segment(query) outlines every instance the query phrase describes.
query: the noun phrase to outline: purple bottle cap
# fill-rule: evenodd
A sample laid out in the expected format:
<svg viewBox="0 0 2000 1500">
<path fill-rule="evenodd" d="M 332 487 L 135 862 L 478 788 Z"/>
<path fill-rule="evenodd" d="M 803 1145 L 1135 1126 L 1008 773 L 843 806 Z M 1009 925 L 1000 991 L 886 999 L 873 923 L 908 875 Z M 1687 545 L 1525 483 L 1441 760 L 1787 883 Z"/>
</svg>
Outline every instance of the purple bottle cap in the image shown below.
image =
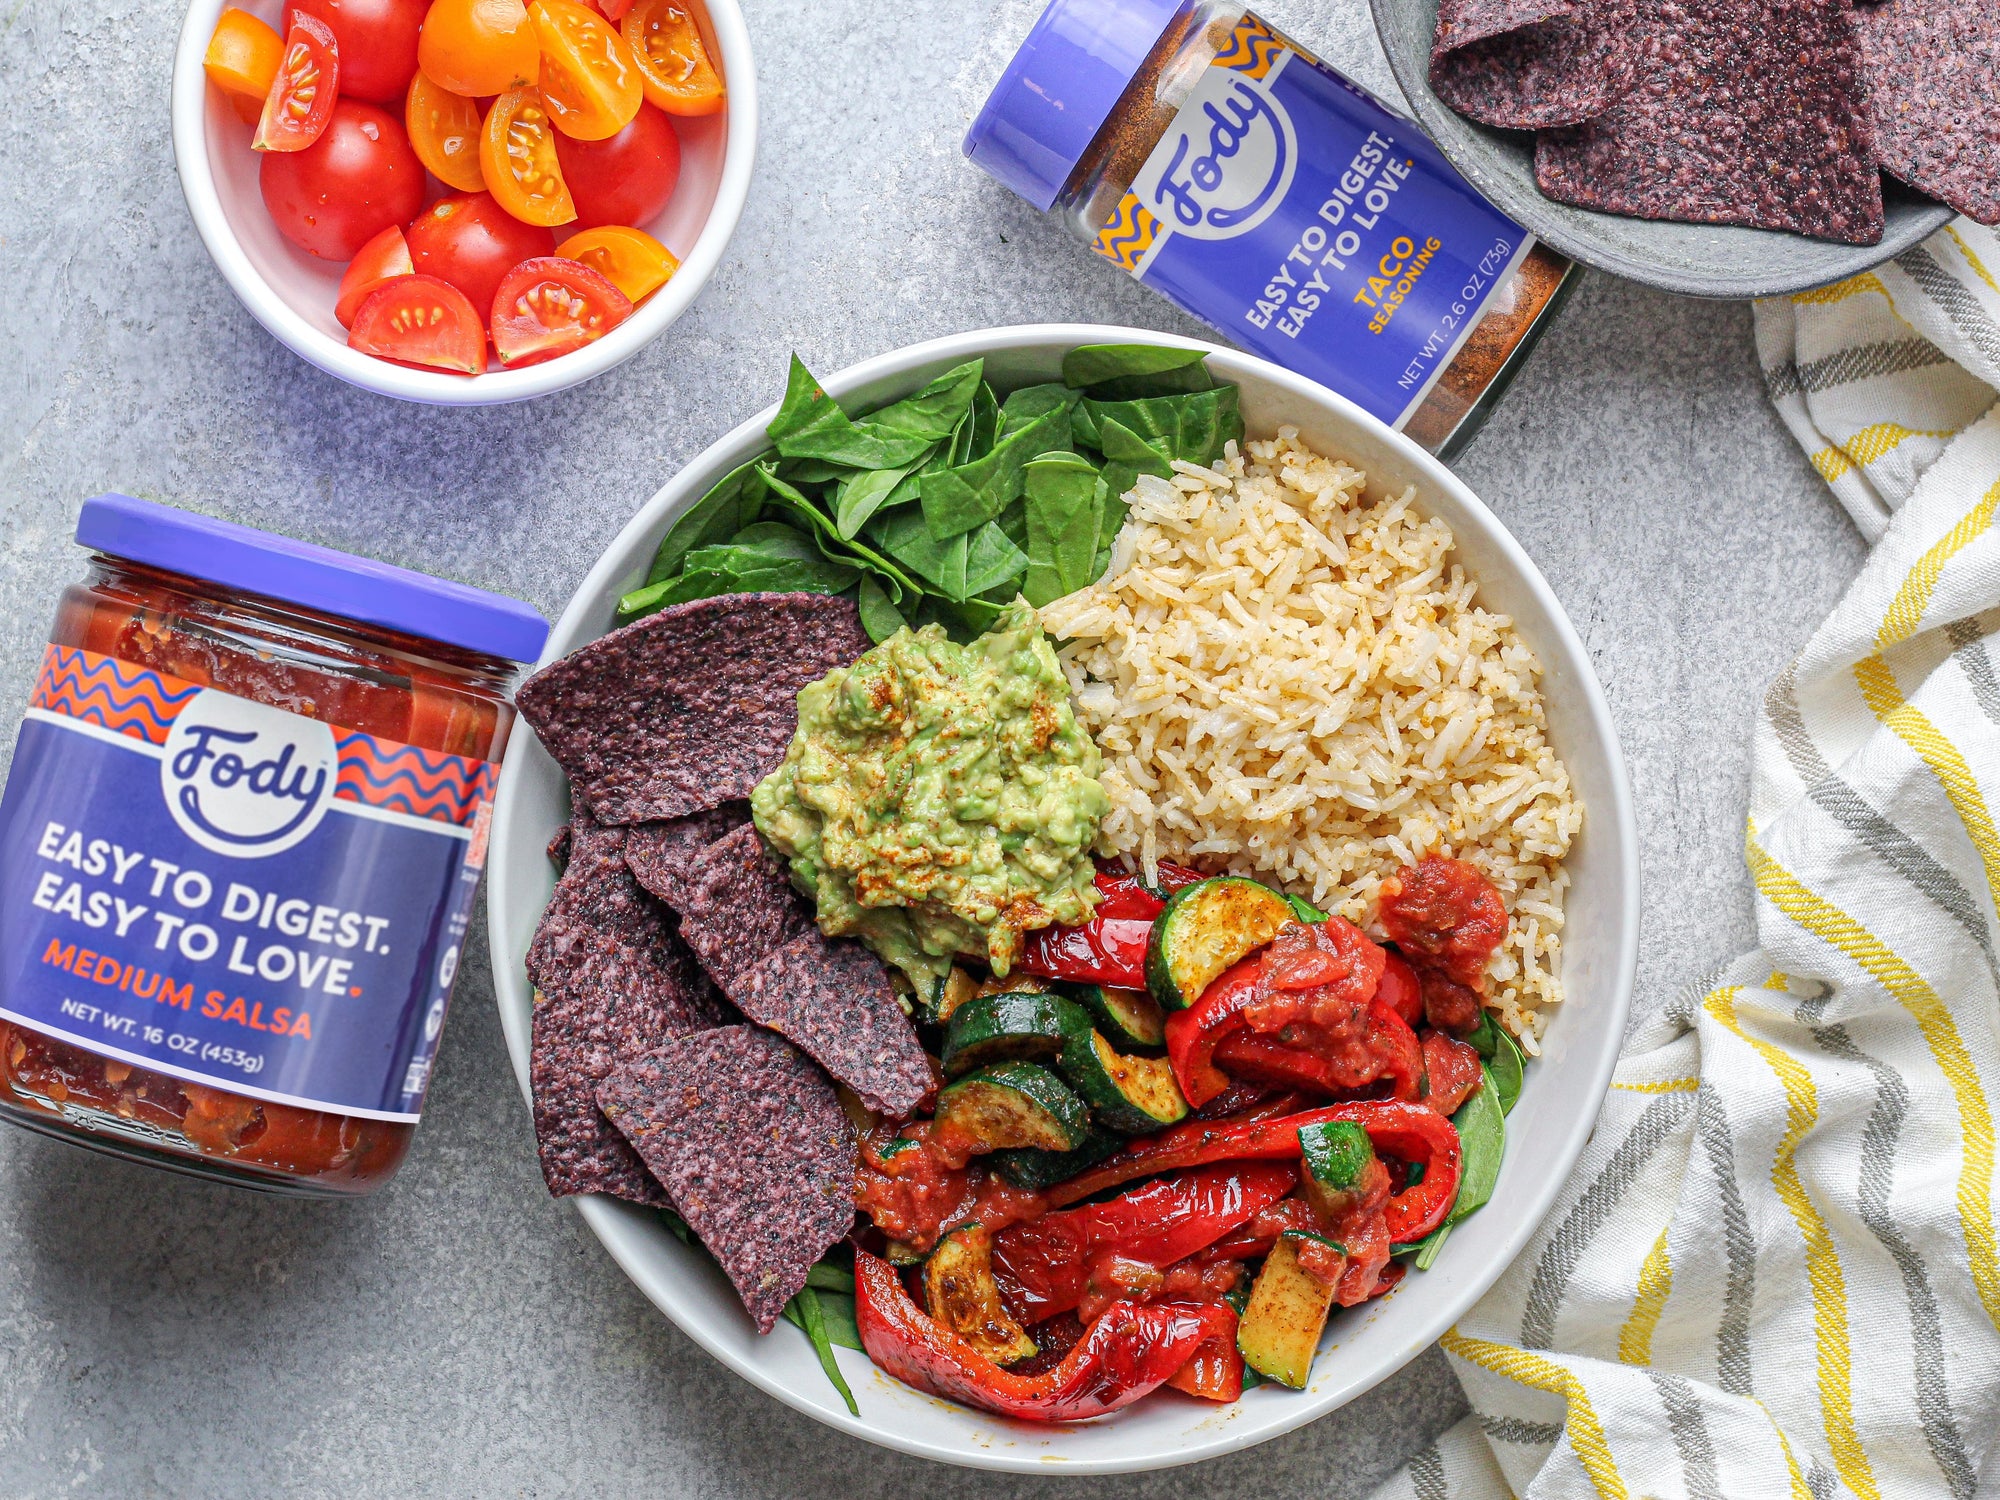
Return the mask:
<svg viewBox="0 0 2000 1500">
<path fill-rule="evenodd" d="M 963 153 L 994 178 L 1042 211 L 1049 209 L 1117 101 L 1182 5 L 1184 0 L 1052 0 L 994 88 L 963 142 Z"/>
<path fill-rule="evenodd" d="M 550 629 L 540 613 L 518 600 L 364 558 L 128 496 L 107 493 L 84 502 L 77 525 L 76 543 L 93 551 L 201 579 L 224 587 L 520 663 L 537 659 Z"/>
</svg>

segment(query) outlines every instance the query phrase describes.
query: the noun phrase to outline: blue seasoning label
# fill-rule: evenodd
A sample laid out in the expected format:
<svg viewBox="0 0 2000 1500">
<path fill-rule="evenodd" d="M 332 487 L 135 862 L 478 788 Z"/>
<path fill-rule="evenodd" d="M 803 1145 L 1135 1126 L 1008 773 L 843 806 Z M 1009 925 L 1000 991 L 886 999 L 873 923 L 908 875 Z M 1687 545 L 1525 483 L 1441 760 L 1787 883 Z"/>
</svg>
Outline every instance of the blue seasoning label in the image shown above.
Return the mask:
<svg viewBox="0 0 2000 1500">
<path fill-rule="evenodd" d="M 48 647 L 0 805 L 0 1017 L 107 1057 L 267 1101 L 399 1122 L 417 1119 L 484 861 L 494 767 L 329 724 L 77 648 Z"/>
<path fill-rule="evenodd" d="M 1237 344 L 1340 393 L 1393 426 L 1405 422 L 1475 326 L 1487 301 L 1533 244 L 1531 235 L 1486 203 L 1416 128 L 1250 15 L 1245 15 L 1137 176 L 1092 247 Z"/>
</svg>

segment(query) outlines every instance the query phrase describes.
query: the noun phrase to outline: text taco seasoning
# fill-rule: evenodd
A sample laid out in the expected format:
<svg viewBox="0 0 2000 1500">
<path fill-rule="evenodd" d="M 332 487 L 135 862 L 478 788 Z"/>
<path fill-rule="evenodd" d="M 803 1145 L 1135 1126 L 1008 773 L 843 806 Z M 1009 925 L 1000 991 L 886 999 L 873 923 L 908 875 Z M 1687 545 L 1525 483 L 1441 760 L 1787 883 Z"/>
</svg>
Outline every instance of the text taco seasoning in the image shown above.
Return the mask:
<svg viewBox="0 0 2000 1500">
<path fill-rule="evenodd" d="M 93 553 L 85 580 L 65 590 L 0 802 L 0 1113 L 18 1123 L 133 1159 L 268 1189 L 321 1196 L 368 1193 L 395 1174 L 414 1132 L 484 861 L 492 787 L 513 715 L 506 696 L 516 663 L 539 655 L 548 626 L 534 610 L 508 598 L 115 494 L 85 502 L 75 538 Z"/>
<path fill-rule="evenodd" d="M 1052 0 L 994 89 L 963 143 L 967 156 L 1040 210 L 1055 208 L 1093 249 L 1242 347 L 1330 387 L 1435 452 L 1452 453 L 1476 432 L 1551 315 L 1575 268 L 1487 203 L 1416 128 L 1241 6 L 1216 0 Z"/>
</svg>

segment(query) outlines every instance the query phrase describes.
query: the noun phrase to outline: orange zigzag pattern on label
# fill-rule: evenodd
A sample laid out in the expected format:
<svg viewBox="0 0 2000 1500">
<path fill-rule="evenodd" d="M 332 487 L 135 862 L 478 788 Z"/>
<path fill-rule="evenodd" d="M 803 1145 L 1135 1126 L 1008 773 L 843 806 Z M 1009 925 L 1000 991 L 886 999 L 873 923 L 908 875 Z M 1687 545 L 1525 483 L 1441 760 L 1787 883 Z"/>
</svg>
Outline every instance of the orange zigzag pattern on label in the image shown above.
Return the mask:
<svg viewBox="0 0 2000 1500">
<path fill-rule="evenodd" d="M 491 794 L 496 772 L 492 764 L 378 739 L 358 731 L 335 730 L 339 761 L 335 797 L 431 820 L 470 825 L 481 802 Z"/>
<path fill-rule="evenodd" d="M 1140 262 L 1160 234 L 1159 221 L 1143 206 L 1135 195 L 1128 192 L 1121 200 L 1115 214 L 1099 233 L 1093 245 L 1096 253 L 1118 264 L 1129 273 L 1136 273 Z"/>
<path fill-rule="evenodd" d="M 1234 29 L 1228 46 L 1215 57 L 1213 65 L 1242 73 L 1253 79 L 1262 79 L 1268 74 L 1285 45 L 1270 30 L 1254 17 L 1245 16 Z"/>
<path fill-rule="evenodd" d="M 30 706 L 86 722 L 157 745 L 165 743 L 174 718 L 199 689 L 193 684 L 183 683 L 84 649 L 51 645 L 47 647 L 30 702 Z"/>
</svg>

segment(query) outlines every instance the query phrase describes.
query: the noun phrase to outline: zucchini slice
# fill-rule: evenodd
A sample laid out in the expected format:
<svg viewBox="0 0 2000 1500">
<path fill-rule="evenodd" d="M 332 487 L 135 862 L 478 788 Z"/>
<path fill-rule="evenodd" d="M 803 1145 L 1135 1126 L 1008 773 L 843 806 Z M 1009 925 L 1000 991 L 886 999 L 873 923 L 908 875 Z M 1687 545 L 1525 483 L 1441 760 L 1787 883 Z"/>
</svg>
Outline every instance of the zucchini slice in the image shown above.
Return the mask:
<svg viewBox="0 0 2000 1500">
<path fill-rule="evenodd" d="M 976 1221 L 956 1228 L 939 1243 L 924 1264 L 923 1277 L 927 1310 L 933 1319 L 969 1342 L 979 1353 L 1003 1366 L 1033 1357 L 1038 1345 L 1005 1307 L 992 1270 L 993 1235 Z"/>
<path fill-rule="evenodd" d="M 1033 992 L 999 994 L 969 999 L 954 1010 L 944 1038 L 942 1060 L 946 1078 L 954 1078 L 996 1062 L 1009 1060 L 1052 1061 L 1061 1056 L 1074 1037 L 1091 1029 L 1087 1012 L 1073 1001 L 1051 994 Z"/>
<path fill-rule="evenodd" d="M 1046 1069 L 1032 1063 L 1012 1061 L 990 1065 L 950 1083 L 939 1093 L 935 1124 L 973 1138 L 992 1151 L 1016 1146 L 1068 1152 L 1081 1144 L 1089 1128 L 1089 1113 L 1083 1102 Z"/>
<path fill-rule="evenodd" d="M 1305 1387 L 1337 1286 L 1299 1263 L 1297 1233 L 1283 1235 L 1265 1259 L 1239 1323 L 1237 1341 L 1246 1364 L 1261 1375 L 1295 1390 Z"/>
<path fill-rule="evenodd" d="M 1103 1127 L 1129 1135 L 1149 1133 L 1179 1122 L 1190 1111 L 1167 1058 L 1125 1057 L 1113 1050 L 1098 1031 L 1088 1029 L 1072 1038 L 1057 1064 L 1064 1078 L 1091 1107 L 1094 1119 Z"/>
<path fill-rule="evenodd" d="M 933 1020 L 940 1025 L 946 1025 L 958 1008 L 974 997 L 977 991 L 976 983 L 963 968 L 954 965 L 933 986 L 930 1005 Z"/>
<path fill-rule="evenodd" d="M 1368 1165 L 1376 1157 L 1370 1140 L 1362 1126 L 1344 1120 L 1306 1127 L 1298 1132 L 1305 1171 L 1302 1175 L 1303 1194 L 1324 1223 L 1346 1206 L 1346 1199 L 1360 1184 Z"/>
<path fill-rule="evenodd" d="M 1029 1148 L 1010 1149 L 993 1153 L 990 1161 L 995 1170 L 1012 1185 L 1032 1191 L 1041 1191 L 1067 1181 L 1110 1157 L 1125 1145 L 1123 1138 L 1093 1125 L 1080 1145 L 1069 1151 L 1060 1152 Z"/>
<path fill-rule="evenodd" d="M 1038 976 L 1016 973 L 1003 978 L 988 977 L 976 982 L 972 994 L 973 998 L 1006 993 L 1045 993 L 1051 990 L 1050 981 Z"/>
<path fill-rule="evenodd" d="M 1157 1053 L 1164 1050 L 1164 1015 L 1159 1005 L 1145 991 L 1090 984 L 1074 984 L 1067 992 L 1089 1012 L 1096 1026 L 1119 1051 Z"/>
<path fill-rule="evenodd" d="M 1242 877 L 1216 876 L 1185 886 L 1170 897 L 1153 925 L 1146 962 L 1147 985 L 1154 998 L 1167 1010 L 1187 1009 L 1222 971 L 1272 941 L 1281 926 L 1298 918 L 1287 899 L 1272 889 Z"/>
</svg>

